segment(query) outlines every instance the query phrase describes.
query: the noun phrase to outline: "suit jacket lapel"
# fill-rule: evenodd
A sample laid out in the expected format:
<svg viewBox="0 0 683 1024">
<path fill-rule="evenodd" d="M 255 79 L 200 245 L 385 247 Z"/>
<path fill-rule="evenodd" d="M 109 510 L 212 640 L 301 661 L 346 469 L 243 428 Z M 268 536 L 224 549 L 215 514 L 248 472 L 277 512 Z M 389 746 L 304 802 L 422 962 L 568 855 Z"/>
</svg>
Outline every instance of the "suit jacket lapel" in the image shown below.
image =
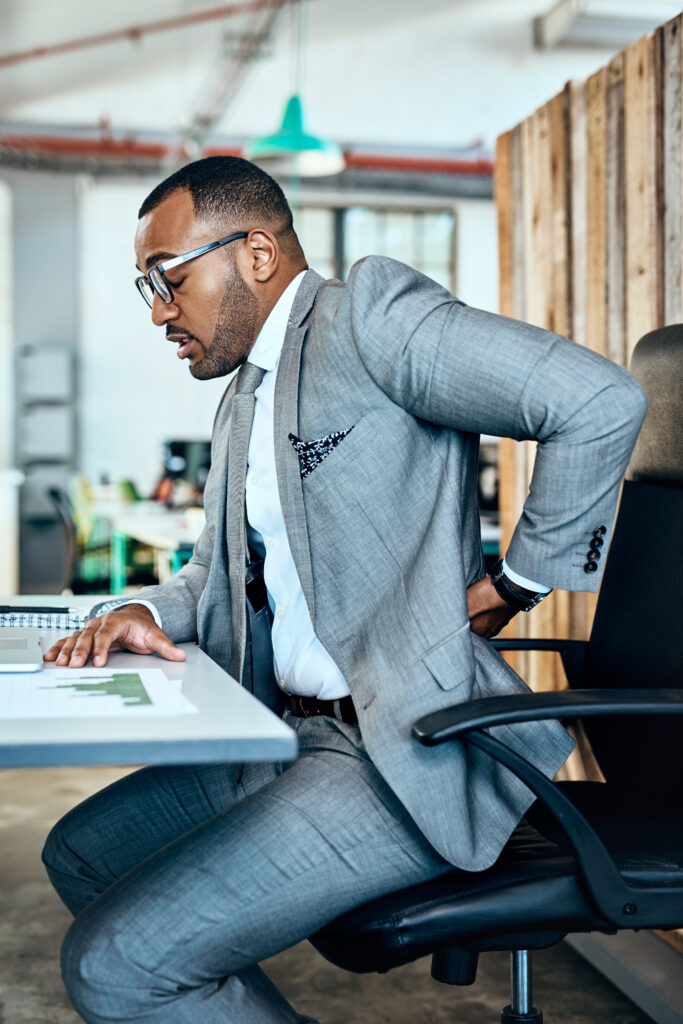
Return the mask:
<svg viewBox="0 0 683 1024">
<path fill-rule="evenodd" d="M 228 576 L 227 539 L 227 500 L 229 429 L 234 391 L 234 379 L 226 391 L 217 413 L 213 431 L 214 445 L 212 456 L 212 476 L 217 476 L 217 481 L 212 487 L 213 501 L 207 507 L 207 518 L 215 523 L 214 549 L 208 578 L 198 606 L 198 634 L 201 647 L 217 662 L 227 668 L 231 658 L 232 636 L 225 623 L 231 619 L 231 597 Z"/>
<path fill-rule="evenodd" d="M 277 374 L 274 401 L 274 442 L 279 494 L 289 543 L 312 620 L 314 622 L 314 602 L 313 581 L 298 454 L 287 437 L 290 432 L 298 435 L 298 410 L 299 378 L 302 349 L 308 327 L 307 320 L 323 278 L 314 271 L 308 271 L 297 293 L 290 316 Z"/>
</svg>

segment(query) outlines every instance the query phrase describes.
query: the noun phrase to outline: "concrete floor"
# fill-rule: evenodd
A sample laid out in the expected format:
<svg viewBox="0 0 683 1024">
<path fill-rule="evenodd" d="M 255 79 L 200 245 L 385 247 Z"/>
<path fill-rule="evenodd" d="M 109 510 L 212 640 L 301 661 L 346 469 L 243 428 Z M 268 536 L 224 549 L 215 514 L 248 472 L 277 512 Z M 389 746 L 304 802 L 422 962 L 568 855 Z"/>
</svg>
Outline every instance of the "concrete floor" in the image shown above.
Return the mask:
<svg viewBox="0 0 683 1024">
<path fill-rule="evenodd" d="M 39 859 L 42 842 L 53 822 L 77 802 L 124 774 L 126 770 L 113 768 L 63 769 L 0 771 L 0 897 L 3 909 L 0 921 L 0 1024 L 76 1024 L 80 1020 L 70 1005 L 60 982 L 57 953 L 70 917 L 50 888 Z M 501 1006 L 509 1000 L 507 955 L 495 953 L 482 955 L 476 985 L 460 989 L 438 984 L 429 977 L 429 960 L 419 961 L 383 976 L 346 974 L 324 961 L 307 943 L 303 943 L 265 963 L 267 972 L 300 1012 L 312 1014 L 325 1024 L 498 1024 Z M 535 1004 L 543 1008 L 546 1024 L 646 1024 L 651 1020 L 568 947 L 563 944 L 535 955 Z"/>
</svg>

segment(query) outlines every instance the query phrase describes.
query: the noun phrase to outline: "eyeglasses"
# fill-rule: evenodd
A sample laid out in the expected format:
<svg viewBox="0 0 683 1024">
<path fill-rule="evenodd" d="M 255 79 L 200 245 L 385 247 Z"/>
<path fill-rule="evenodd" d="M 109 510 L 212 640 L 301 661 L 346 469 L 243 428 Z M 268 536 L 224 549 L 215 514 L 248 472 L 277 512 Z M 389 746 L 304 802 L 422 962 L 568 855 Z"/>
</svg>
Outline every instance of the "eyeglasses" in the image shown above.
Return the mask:
<svg viewBox="0 0 683 1024">
<path fill-rule="evenodd" d="M 167 261 L 155 265 L 149 270 L 147 275 L 141 275 L 135 279 L 136 287 L 148 306 L 152 309 L 155 292 L 165 304 L 171 304 L 175 298 L 171 285 L 165 276 L 166 272 L 186 262 L 235 240 L 247 237 L 247 232 L 237 232 Z"/>
</svg>

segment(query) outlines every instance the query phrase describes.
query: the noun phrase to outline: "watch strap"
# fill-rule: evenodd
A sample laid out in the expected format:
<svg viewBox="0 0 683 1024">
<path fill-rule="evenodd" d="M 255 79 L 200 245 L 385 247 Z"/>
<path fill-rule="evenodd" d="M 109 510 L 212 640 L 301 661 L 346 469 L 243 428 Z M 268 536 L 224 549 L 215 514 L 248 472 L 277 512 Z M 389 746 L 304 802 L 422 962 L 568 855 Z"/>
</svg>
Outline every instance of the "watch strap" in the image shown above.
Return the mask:
<svg viewBox="0 0 683 1024">
<path fill-rule="evenodd" d="M 528 612 L 540 602 L 547 594 L 543 593 L 534 593 L 517 589 L 505 575 L 503 569 L 503 559 L 501 558 L 494 566 L 491 573 L 491 581 L 499 596 L 511 607 L 518 611 Z"/>
</svg>

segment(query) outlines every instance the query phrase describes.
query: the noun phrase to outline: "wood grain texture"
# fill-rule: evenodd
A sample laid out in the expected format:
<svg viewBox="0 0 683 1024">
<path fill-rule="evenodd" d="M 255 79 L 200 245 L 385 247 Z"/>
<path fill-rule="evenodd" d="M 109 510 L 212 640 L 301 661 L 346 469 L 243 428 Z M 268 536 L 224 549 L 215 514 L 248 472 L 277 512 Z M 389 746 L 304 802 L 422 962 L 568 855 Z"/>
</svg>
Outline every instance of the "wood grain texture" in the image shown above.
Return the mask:
<svg viewBox="0 0 683 1024">
<path fill-rule="evenodd" d="M 569 334 L 572 339 L 582 345 L 586 345 L 587 232 L 587 206 L 587 136 L 586 87 L 584 82 L 571 81 L 568 86 L 569 144 L 570 148 L 569 159 L 571 219 L 570 226 L 570 260 L 569 275 L 571 291 Z"/>
<path fill-rule="evenodd" d="M 514 215 L 512 199 L 512 132 L 506 132 L 498 138 L 496 145 L 494 184 L 494 198 L 496 205 L 499 273 L 499 310 L 503 315 L 511 316 L 513 303 L 512 292 L 512 282 L 514 274 L 513 251 L 513 219 Z"/>
<path fill-rule="evenodd" d="M 589 78 L 586 85 L 587 145 L 587 260 L 586 315 L 587 344 L 592 349 L 606 356 L 607 349 L 607 115 L 607 69 L 603 68 Z"/>
<path fill-rule="evenodd" d="M 606 125 L 606 258 L 607 314 L 605 355 L 624 366 L 626 355 L 626 263 L 625 256 L 626 210 L 624 134 L 624 58 L 620 53 L 609 65 L 607 70 Z"/>
<path fill-rule="evenodd" d="M 683 266 L 681 192 L 683 185 L 682 169 L 683 155 L 683 137 L 681 120 L 683 62 L 682 58 L 683 24 L 683 15 L 679 15 L 660 29 L 660 50 L 662 57 L 662 125 L 663 207 L 663 309 L 662 313 L 665 325 L 683 322 L 683 293 L 682 270 Z"/>
<path fill-rule="evenodd" d="M 650 34 L 637 41 L 624 52 L 625 183 L 627 198 L 626 259 L 626 351 L 628 361 L 638 340 L 647 332 L 661 325 L 661 247 L 657 221 L 658 204 L 656 154 L 657 150 L 657 121 L 655 36 Z"/>
</svg>

